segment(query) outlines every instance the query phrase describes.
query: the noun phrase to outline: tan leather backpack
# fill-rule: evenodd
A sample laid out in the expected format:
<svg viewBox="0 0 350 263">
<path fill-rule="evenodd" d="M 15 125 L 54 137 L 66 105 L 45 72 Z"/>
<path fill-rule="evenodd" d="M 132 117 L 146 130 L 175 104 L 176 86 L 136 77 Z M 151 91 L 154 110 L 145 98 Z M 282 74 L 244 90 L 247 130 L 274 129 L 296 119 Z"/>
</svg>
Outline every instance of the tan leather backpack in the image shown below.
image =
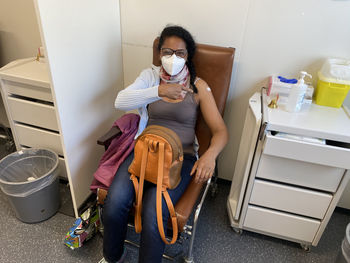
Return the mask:
<svg viewBox="0 0 350 263">
<path fill-rule="evenodd" d="M 181 171 L 183 159 L 183 152 L 181 140 L 175 132 L 170 129 L 156 125 L 151 125 L 145 129 L 141 135 L 137 138 L 134 150 L 134 159 L 128 170 L 131 175 L 130 177 L 133 182 L 136 194 L 135 209 L 135 229 L 138 234 L 142 231 L 141 220 L 142 201 L 144 181 L 145 180 L 157 185 L 156 200 L 156 207 L 158 228 L 162 239 L 166 244 L 173 244 L 177 239 L 178 232 L 177 219 L 174 207 L 169 195 L 166 189 L 173 189 L 177 187 L 181 180 Z M 168 242 L 165 236 L 164 232 L 162 210 L 162 195 L 164 196 L 170 215 L 172 223 L 173 233 L 172 241 Z M 139 176 L 139 182 L 137 178 Z"/>
</svg>

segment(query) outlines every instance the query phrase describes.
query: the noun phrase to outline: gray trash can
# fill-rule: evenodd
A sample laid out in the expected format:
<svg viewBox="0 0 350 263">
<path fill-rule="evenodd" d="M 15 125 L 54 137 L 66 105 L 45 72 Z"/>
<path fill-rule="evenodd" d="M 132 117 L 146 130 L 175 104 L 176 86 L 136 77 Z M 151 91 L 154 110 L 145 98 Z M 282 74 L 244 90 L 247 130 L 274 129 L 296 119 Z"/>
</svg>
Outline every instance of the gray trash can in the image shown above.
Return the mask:
<svg viewBox="0 0 350 263">
<path fill-rule="evenodd" d="M 58 177 L 59 170 L 58 165 L 58 155 L 51 150 L 30 148 L 10 154 L 0 161 L 0 188 L 5 193 L 13 208 L 18 219 L 26 223 L 34 223 L 46 220 L 57 212 L 60 204 L 59 186 Z"/>
<path fill-rule="evenodd" d="M 339 253 L 337 258 L 336 263 L 350 263 L 350 223 L 347 225 L 345 237 L 342 243 L 340 252 Z"/>
</svg>

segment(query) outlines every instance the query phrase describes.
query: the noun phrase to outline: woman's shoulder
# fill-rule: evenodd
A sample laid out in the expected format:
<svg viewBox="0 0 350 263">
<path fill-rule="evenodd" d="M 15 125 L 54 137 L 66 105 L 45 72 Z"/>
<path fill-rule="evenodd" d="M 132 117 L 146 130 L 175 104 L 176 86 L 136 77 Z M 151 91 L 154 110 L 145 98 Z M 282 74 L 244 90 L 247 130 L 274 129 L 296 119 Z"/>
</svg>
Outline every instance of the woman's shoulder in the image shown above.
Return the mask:
<svg viewBox="0 0 350 263">
<path fill-rule="evenodd" d="M 209 89 L 210 91 L 209 85 L 201 78 L 197 77 L 194 83 L 195 84 L 197 88 L 199 93 Z"/>
<path fill-rule="evenodd" d="M 194 82 L 194 86 L 195 85 L 197 89 L 197 93 L 195 93 L 193 94 L 196 104 L 200 104 L 201 101 L 205 100 L 205 93 L 207 93 L 206 90 L 210 89 L 207 83 L 202 79 L 198 77 L 197 76 Z"/>
</svg>

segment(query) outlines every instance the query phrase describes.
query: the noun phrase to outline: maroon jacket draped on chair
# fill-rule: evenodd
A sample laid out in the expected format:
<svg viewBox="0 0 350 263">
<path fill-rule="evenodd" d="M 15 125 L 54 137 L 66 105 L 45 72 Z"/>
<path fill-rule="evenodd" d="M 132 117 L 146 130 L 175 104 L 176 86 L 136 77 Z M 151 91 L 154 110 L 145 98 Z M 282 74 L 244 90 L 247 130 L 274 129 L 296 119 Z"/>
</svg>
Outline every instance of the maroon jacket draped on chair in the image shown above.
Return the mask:
<svg viewBox="0 0 350 263">
<path fill-rule="evenodd" d="M 120 118 L 114 122 L 113 127 L 117 126 L 121 131 L 121 135 L 113 139 L 110 144 L 108 148 L 104 154 L 101 159 L 97 170 L 94 174 L 94 178 L 92 183 L 90 189 L 95 192 L 97 188 L 108 189 L 111 184 L 116 173 L 118 169 L 121 164 L 131 152 L 134 148 L 135 142 L 134 138 L 138 130 L 138 126 L 140 118 L 140 116 L 136 114 L 129 113 L 124 115 Z"/>
</svg>

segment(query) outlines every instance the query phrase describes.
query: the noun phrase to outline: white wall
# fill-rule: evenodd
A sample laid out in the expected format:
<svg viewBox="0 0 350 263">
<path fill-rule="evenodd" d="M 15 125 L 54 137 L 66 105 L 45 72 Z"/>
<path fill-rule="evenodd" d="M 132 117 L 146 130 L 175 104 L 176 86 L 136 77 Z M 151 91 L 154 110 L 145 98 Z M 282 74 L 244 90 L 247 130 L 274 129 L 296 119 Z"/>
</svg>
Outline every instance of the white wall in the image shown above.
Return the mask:
<svg viewBox="0 0 350 263">
<path fill-rule="evenodd" d="M 34 56 L 36 55 L 37 49 L 41 44 L 39 31 L 35 14 L 33 0 L 0 0 L 0 67 L 16 59 Z M 4 107 L 0 97 L 0 122 L 8 127 L 9 125 Z"/>
<path fill-rule="evenodd" d="M 321 0 L 295 1 L 261 0 L 228 0 L 222 1 L 196 0 L 190 1 L 180 0 L 175 2 L 156 0 L 147 1 L 137 0 L 121 0 L 121 15 L 124 66 L 124 84 L 130 84 L 137 76 L 142 69 L 149 66 L 152 60 L 152 42 L 166 24 L 170 23 L 182 25 L 193 34 L 197 42 L 223 46 L 231 46 L 237 49 L 232 83 L 225 114 L 225 121 L 230 131 L 230 140 L 219 160 L 220 178 L 232 179 L 248 98 L 264 84 L 267 76 L 273 74 L 281 74 L 286 76 L 295 77 L 300 70 L 304 69 L 315 75 L 324 58 L 332 56 L 350 58 L 350 1 Z"/>
<path fill-rule="evenodd" d="M 247 14 L 249 3 L 247 0 L 235 0 L 233 5 L 233 0 L 224 0 L 220 1 L 219 9 L 217 2 L 213 1 L 194 0 L 192 1 L 180 0 L 175 2 L 155 0 L 146 1 L 138 0 L 121 0 L 121 16 L 123 49 L 124 71 L 124 80 L 126 85 L 132 83 L 135 78 L 143 68 L 149 67 L 152 61 L 152 47 L 153 41 L 161 32 L 164 27 L 169 23 L 181 25 L 188 29 L 193 35 L 197 42 L 225 46 L 236 47 L 239 54 L 244 32 L 244 26 Z M 215 14 L 212 13 L 215 9 Z"/>
<path fill-rule="evenodd" d="M 341 57 L 350 58 L 350 12 L 350 1 L 313 0 L 303 1 L 252 0 L 248 16 L 241 57 L 237 75 L 237 82 L 235 88 L 235 95 L 232 99 L 231 113 L 227 123 L 234 138 L 232 146 L 225 149 L 223 157 L 223 163 L 226 169 L 230 169 L 230 154 L 236 159 L 238 143 L 243 125 L 244 116 L 239 111 L 246 106 L 249 96 L 261 86 L 261 82 L 269 75 L 278 73 L 287 76 L 296 76 L 299 71 L 303 69 L 311 73 L 314 77 L 313 82 L 315 86 L 317 78 L 316 72 L 321 66 L 324 59 L 328 57 Z"/>
<path fill-rule="evenodd" d="M 33 1 L 31 0 L 0 0 L 0 67 L 15 59 L 35 56 L 38 48 L 41 44 L 39 31 L 36 18 Z"/>
</svg>

